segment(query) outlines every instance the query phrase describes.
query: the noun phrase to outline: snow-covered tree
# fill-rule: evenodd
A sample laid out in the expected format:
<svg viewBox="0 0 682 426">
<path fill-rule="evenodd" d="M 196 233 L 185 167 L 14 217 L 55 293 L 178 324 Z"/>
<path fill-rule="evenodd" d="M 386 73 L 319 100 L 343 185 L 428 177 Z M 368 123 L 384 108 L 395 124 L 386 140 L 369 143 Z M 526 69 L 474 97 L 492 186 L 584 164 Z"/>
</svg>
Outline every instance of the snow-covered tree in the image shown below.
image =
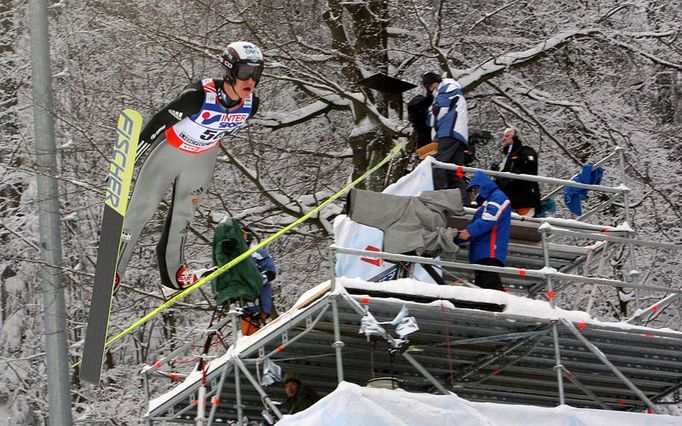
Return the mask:
<svg viewBox="0 0 682 426">
<path fill-rule="evenodd" d="M 146 118 L 176 95 L 185 84 L 203 77 L 221 77 L 216 57 L 230 40 L 245 39 L 257 43 L 266 55 L 266 71 L 257 91 L 263 102 L 258 117 L 245 131 L 224 141 L 214 182 L 194 224 L 186 255 L 197 263 L 209 263 L 212 228 L 225 214 L 239 218 L 264 237 L 300 217 L 383 158 L 395 143 L 405 141 L 410 131 L 397 96 L 370 90 L 357 82 L 377 72 L 418 84 L 422 73 L 432 70 L 448 74 L 462 81 L 470 108 L 470 128 L 492 132 L 494 141 L 509 124 L 520 129 L 526 142 L 539 151 L 541 174 L 567 178 L 584 162 L 598 160 L 620 146 L 626 149 L 633 225 L 641 237 L 679 243 L 682 236 L 682 178 L 678 173 L 682 152 L 677 138 L 682 128 L 682 61 L 680 1 L 645 0 L 641 2 L 512 0 L 502 4 L 492 1 L 276 1 L 100 1 L 64 0 L 52 4 L 50 17 L 56 122 L 58 135 L 68 317 L 74 361 L 80 353 L 97 248 L 104 181 L 117 113 L 126 106 L 140 110 Z M 18 423 L 39 424 L 45 417 L 45 380 L 42 359 L 35 200 L 31 154 L 32 135 L 29 57 L 26 4 L 18 0 L 0 1 L 0 238 L 0 345 L 0 394 L 6 388 Z M 132 377 L 136 369 L 180 343 L 172 339 L 207 325 L 209 313 L 182 303 L 137 330 L 107 353 L 106 391 L 80 386 L 74 375 L 75 416 L 87 423 L 133 422 L 138 416 L 143 391 Z M 343 208 L 338 202 L 268 247 L 279 267 L 277 305 L 286 308 L 304 289 L 327 278 L 331 221 Z M 114 309 L 113 328 L 119 330 L 160 303 L 154 250 L 167 208 L 163 204 L 141 238 Z M 637 249 L 640 282 L 679 288 L 677 255 L 665 251 Z M 403 174 L 410 158 L 405 155 L 363 183 L 369 189 L 380 190 Z M 611 318 L 621 313 L 615 290 L 605 288 L 593 312 Z M 590 218 L 594 223 L 619 224 L 625 219 L 621 202 Z M 499 156 L 499 146 L 493 142 L 477 146 L 478 166 L 485 168 Z M 653 323 L 680 328 L 679 300 Z M 615 255 L 610 272 L 622 275 L 628 268 L 626 251 Z M 213 302 L 210 291 L 203 289 L 188 300 L 208 306 Z M 617 167 L 607 167 L 606 184 L 620 182 Z M 663 296 L 642 294 L 641 307 Z M 405 94 L 403 102 L 424 89 L 419 87 Z"/>
</svg>

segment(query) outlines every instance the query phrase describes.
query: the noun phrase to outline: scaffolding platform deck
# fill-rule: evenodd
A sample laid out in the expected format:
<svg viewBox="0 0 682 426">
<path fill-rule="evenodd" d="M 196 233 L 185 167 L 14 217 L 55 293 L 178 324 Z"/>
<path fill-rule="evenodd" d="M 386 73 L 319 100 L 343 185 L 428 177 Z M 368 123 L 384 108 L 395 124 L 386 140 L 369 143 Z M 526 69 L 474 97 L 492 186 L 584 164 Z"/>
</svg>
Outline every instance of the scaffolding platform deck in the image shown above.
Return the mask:
<svg viewBox="0 0 682 426">
<path fill-rule="evenodd" d="M 205 372 L 205 384 L 214 422 L 226 422 L 238 418 L 238 405 L 248 419 L 259 419 L 265 404 L 264 396 L 254 384 L 262 374 L 262 363 L 267 357 L 288 372 L 296 372 L 323 396 L 332 392 L 340 379 L 363 386 L 374 377 L 395 377 L 407 391 L 435 393 L 452 392 L 468 400 L 546 406 L 558 406 L 558 381 L 552 327 L 557 326 L 566 404 L 571 406 L 642 412 L 648 407 L 633 389 L 585 345 L 580 335 L 598 348 L 618 372 L 655 404 L 682 387 L 682 333 L 667 329 L 662 330 L 621 323 L 599 322 L 584 312 L 552 309 L 549 303 L 489 290 L 427 284 L 410 279 L 375 283 L 352 279 L 335 279 L 335 289 L 327 282 L 306 292 L 291 309 L 253 335 L 241 338 L 221 356 L 209 362 Z M 196 403 L 203 380 L 201 373 L 194 371 L 178 386 L 150 402 L 145 418 L 151 423 L 158 421 L 193 423 L 197 414 Z M 403 342 L 389 322 L 394 319 L 404 305 L 420 328 Z M 281 383 L 265 389 L 271 400 L 280 401 L 284 398 Z M 361 322 L 369 322 L 377 331 L 370 337 L 359 333 Z"/>
</svg>

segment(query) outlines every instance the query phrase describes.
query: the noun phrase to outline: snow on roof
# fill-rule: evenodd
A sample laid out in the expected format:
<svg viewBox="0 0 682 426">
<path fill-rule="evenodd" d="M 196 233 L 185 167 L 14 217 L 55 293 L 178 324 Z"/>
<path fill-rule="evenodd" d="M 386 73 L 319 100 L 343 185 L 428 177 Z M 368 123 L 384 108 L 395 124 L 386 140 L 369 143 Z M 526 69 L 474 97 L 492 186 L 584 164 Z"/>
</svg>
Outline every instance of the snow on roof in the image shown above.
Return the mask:
<svg viewBox="0 0 682 426">
<path fill-rule="evenodd" d="M 341 382 L 335 391 L 326 396 L 305 411 L 291 415 L 286 415 L 276 424 L 283 426 L 293 425 L 350 424 L 380 426 L 425 425 L 492 426 L 496 425 L 513 426 L 546 426 L 585 425 L 654 426 L 680 425 L 679 417 L 660 415 L 590 409 L 582 409 L 565 406 L 551 408 L 522 405 L 470 402 L 453 394 L 449 395 L 437 395 L 422 393 L 412 393 L 401 390 L 397 390 L 363 387 L 347 382 Z"/>
<path fill-rule="evenodd" d="M 359 290 L 365 289 L 372 292 L 379 292 L 383 291 L 439 299 L 456 299 L 474 302 L 504 305 L 504 310 L 500 314 L 552 320 L 553 319 L 564 318 L 573 322 L 578 322 L 623 330 L 633 330 L 645 332 L 655 331 L 676 334 L 682 336 L 682 332 L 676 331 L 669 328 L 655 329 L 622 322 L 607 322 L 592 318 L 587 312 L 566 310 L 559 308 L 552 309 L 549 302 L 531 299 L 499 291 L 459 286 L 447 286 L 424 283 L 413 279 L 403 279 L 378 283 L 346 278 L 338 278 L 337 282 L 344 287 Z M 441 302 L 437 300 L 427 304 L 440 306 Z"/>
</svg>

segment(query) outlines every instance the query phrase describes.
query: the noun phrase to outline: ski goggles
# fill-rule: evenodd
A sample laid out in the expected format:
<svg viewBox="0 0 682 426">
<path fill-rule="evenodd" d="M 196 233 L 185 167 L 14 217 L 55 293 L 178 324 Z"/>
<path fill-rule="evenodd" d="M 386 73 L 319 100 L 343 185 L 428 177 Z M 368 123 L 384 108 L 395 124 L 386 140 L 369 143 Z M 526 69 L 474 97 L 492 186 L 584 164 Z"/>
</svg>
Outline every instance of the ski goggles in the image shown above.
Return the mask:
<svg viewBox="0 0 682 426">
<path fill-rule="evenodd" d="M 240 80 L 246 81 L 251 78 L 257 83 L 261 77 L 264 67 L 262 63 L 239 63 L 236 67 L 235 77 Z"/>
</svg>

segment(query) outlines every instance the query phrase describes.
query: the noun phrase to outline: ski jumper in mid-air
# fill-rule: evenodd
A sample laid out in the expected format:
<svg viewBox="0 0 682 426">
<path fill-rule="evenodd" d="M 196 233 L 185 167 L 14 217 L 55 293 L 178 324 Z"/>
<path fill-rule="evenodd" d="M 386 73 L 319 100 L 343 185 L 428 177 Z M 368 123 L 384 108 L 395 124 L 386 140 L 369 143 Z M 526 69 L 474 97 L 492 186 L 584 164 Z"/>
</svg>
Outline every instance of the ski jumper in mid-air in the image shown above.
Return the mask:
<svg viewBox="0 0 682 426">
<path fill-rule="evenodd" d="M 172 185 L 172 196 L 163 231 L 156 250 L 162 285 L 174 289 L 181 289 L 190 285 L 199 278 L 198 272 L 189 270 L 184 259 L 184 245 L 188 229 L 200 200 L 211 180 L 218 153 L 218 146 L 223 136 L 234 132 L 256 113 L 259 103 L 254 91 L 262 73 L 264 65 L 261 50 L 252 43 L 240 41 L 231 43 L 223 50 L 220 60 L 225 72 L 223 79 L 205 79 L 188 85 L 179 96 L 154 115 L 140 132 L 140 146 L 150 151 L 139 172 L 125 218 L 122 234 L 122 242 L 115 280 L 117 286 L 123 276 L 133 250 L 142 230 L 156 210 L 168 187 Z"/>
</svg>

